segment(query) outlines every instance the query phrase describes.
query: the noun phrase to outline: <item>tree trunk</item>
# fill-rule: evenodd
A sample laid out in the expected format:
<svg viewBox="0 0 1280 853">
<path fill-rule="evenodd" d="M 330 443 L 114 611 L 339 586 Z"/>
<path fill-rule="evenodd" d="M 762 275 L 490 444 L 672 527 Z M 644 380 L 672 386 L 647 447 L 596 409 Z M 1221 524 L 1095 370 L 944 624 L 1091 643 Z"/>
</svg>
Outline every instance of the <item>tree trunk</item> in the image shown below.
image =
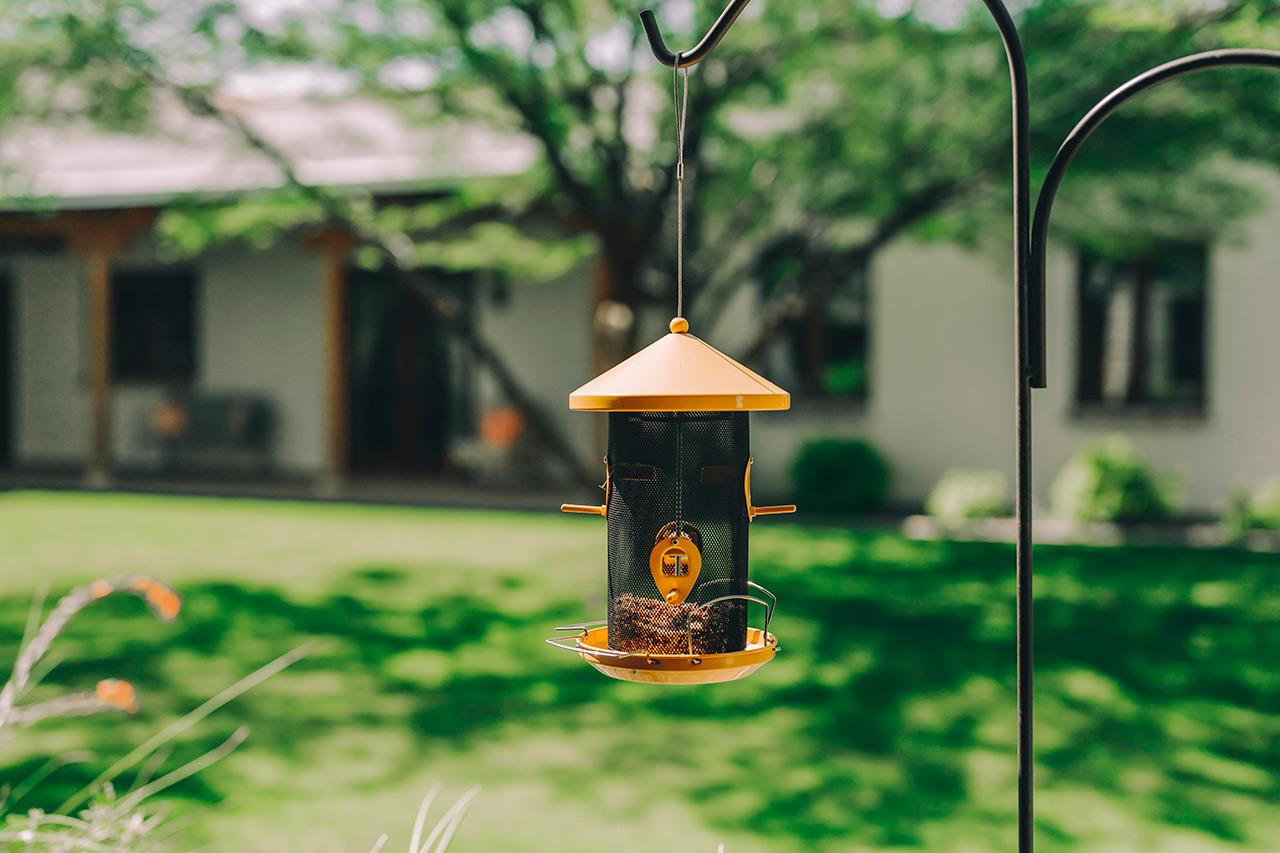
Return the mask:
<svg viewBox="0 0 1280 853">
<path fill-rule="evenodd" d="M 805 309 L 805 351 L 804 392 L 811 399 L 821 398 L 825 393 L 824 370 L 826 348 L 825 341 L 826 324 L 825 315 L 828 270 L 814 268 L 814 265 L 806 265 L 805 277 L 809 284 Z"/>
<path fill-rule="evenodd" d="M 592 343 L 592 376 L 597 376 L 621 362 L 637 351 L 640 314 L 642 309 L 642 295 L 638 285 L 640 265 L 633 250 L 623 248 L 615 241 L 605 237 L 602 251 L 594 263 L 593 276 L 591 325 Z M 606 418 L 596 418 L 593 423 L 592 440 L 593 457 L 602 458 L 606 452 Z"/>
<path fill-rule="evenodd" d="M 592 326 L 593 332 L 593 375 L 598 375 L 614 366 L 639 349 L 639 324 L 643 303 L 642 295 L 638 283 L 641 264 L 635 247 L 623 247 L 622 240 L 606 237 L 594 271 Z"/>
</svg>

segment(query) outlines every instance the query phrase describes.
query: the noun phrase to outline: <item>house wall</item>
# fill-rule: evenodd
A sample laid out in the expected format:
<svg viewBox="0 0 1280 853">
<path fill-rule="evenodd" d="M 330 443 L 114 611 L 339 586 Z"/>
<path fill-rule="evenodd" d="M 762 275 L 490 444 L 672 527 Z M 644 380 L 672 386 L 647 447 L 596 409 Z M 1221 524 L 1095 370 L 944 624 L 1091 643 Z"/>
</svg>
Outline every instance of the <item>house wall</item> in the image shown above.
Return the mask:
<svg viewBox="0 0 1280 853">
<path fill-rule="evenodd" d="M 592 455 L 593 433 L 598 415 L 568 410 L 568 394 L 591 378 L 591 340 L 592 306 L 589 298 L 591 265 L 582 264 L 559 279 L 543 282 L 514 280 L 509 286 L 506 300 L 497 305 L 487 292 L 480 294 L 477 316 L 477 331 L 499 353 L 515 377 L 585 459 Z M 478 410 L 504 404 L 495 382 L 483 371 L 476 372 Z"/>
<path fill-rule="evenodd" d="M 894 473 L 893 500 L 901 505 L 920 504 L 940 475 L 952 467 L 1002 469 L 1014 481 L 1012 261 L 1001 252 L 980 253 L 903 241 L 882 252 L 872 271 L 872 315 L 869 399 L 862 405 L 822 406 L 797 400 L 791 412 L 754 416 L 753 479 L 760 494 L 782 494 L 788 489 L 786 466 L 805 438 L 841 434 L 869 438 L 886 454 Z M 1179 473 L 1189 511 L 1218 512 L 1235 484 L 1252 485 L 1280 473 L 1280 352 L 1273 329 L 1280 323 L 1280 242 L 1272 238 L 1280 227 L 1280 210 L 1273 210 L 1244 222 L 1235 238 L 1210 246 L 1206 342 L 1208 402 L 1203 416 L 1083 415 L 1074 411 L 1076 316 L 1076 260 L 1061 248 L 1051 254 L 1048 285 L 1048 389 L 1033 392 L 1035 496 L 1043 507 L 1052 481 L 1069 457 L 1088 441 L 1117 432 L 1126 434 L 1145 452 L 1157 470 Z"/>
<path fill-rule="evenodd" d="M 787 467 L 804 440 L 824 436 L 855 436 L 869 439 L 887 458 L 893 472 L 893 502 L 919 503 L 942 472 L 952 467 L 1012 469 L 1013 417 L 1012 290 L 1001 278 L 996 260 L 949 247 L 901 242 L 886 249 L 873 265 L 867 399 L 863 403 L 810 403 L 794 392 L 791 411 L 753 416 L 753 485 L 762 497 L 783 494 L 788 490 Z"/>
<path fill-rule="evenodd" d="M 292 240 L 284 240 L 267 253 L 228 247 L 203 258 L 199 307 L 201 335 L 198 341 L 199 387 L 209 392 L 241 393 L 271 400 L 276 416 L 276 458 L 278 467 L 302 473 L 322 471 L 326 462 L 324 311 L 321 255 L 304 249 Z"/>
<path fill-rule="evenodd" d="M 1126 433 L 1145 450 L 1157 468 L 1181 474 L 1190 510 L 1221 511 L 1233 486 L 1253 485 L 1280 474 L 1280 388 L 1280 354 L 1274 329 L 1280 322 L 1280 243 L 1273 238 L 1280 228 L 1280 209 L 1273 209 L 1244 223 L 1237 238 L 1210 247 L 1206 341 L 1208 399 L 1204 417 L 1073 416 L 1075 306 L 1073 301 L 1074 265 L 1062 255 L 1054 256 L 1054 275 L 1049 284 L 1049 313 L 1062 319 L 1049 323 L 1050 388 L 1037 393 L 1035 427 L 1038 433 L 1036 460 L 1045 486 L 1080 443 L 1117 431 Z M 1267 180 L 1274 198 L 1280 198 L 1275 180 Z"/>
<path fill-rule="evenodd" d="M 86 333 L 88 280 L 84 265 L 71 255 L 19 255 L 8 260 L 13 302 L 13 457 L 15 464 L 32 463 L 45 465 L 80 464 L 88 454 L 89 382 Z"/>
<path fill-rule="evenodd" d="M 322 270 L 321 256 L 285 239 L 267 251 L 231 245 L 186 263 L 197 273 L 195 392 L 247 394 L 270 400 L 276 417 L 276 468 L 285 473 L 312 474 L 323 471 L 326 459 Z M 15 313 L 14 463 L 22 467 L 75 468 L 83 465 L 89 451 L 88 277 L 83 260 L 70 252 L 10 255 L 0 260 L 12 276 Z M 486 286 L 478 295 L 478 329 L 533 397 L 576 447 L 588 448 L 592 439 L 592 416 L 567 411 L 567 393 L 590 377 L 589 263 L 551 282 L 513 281 L 504 300 L 496 301 Z M 160 461 L 148 428 L 149 416 L 166 391 L 163 385 L 133 382 L 113 386 L 111 408 L 113 458 L 120 465 L 146 467 Z M 505 404 L 487 371 L 475 370 L 476 411 Z M 145 269 L 159 266 L 153 247 L 144 242 L 120 257 L 115 269 Z"/>
<path fill-rule="evenodd" d="M 762 504 L 789 492 L 787 467 L 803 440 L 825 435 L 863 435 L 883 450 L 894 471 L 893 501 L 901 505 L 919 504 L 942 473 L 953 467 L 1001 469 L 1013 478 L 1013 364 L 1011 266 L 1006 250 L 978 251 L 900 241 L 880 254 L 872 270 L 869 399 L 856 405 L 817 404 L 795 397 L 792 411 L 753 415 L 754 486 Z M 1244 222 L 1238 238 L 1211 247 L 1207 338 L 1208 402 L 1204 416 L 1080 415 L 1074 411 L 1075 258 L 1063 250 L 1051 255 L 1049 290 L 1049 389 L 1034 392 L 1036 496 L 1043 504 L 1054 476 L 1077 449 L 1094 437 L 1125 432 L 1146 451 L 1157 469 L 1180 472 L 1191 511 L 1215 512 L 1235 484 L 1252 485 L 1280 473 L 1280 396 L 1273 387 L 1280 365 L 1272 327 L 1280 321 L 1280 242 L 1270 238 L 1280 227 L 1280 208 Z M 278 417 L 277 465 L 286 472 L 317 473 L 325 464 L 323 313 L 321 259 L 292 240 L 266 251 L 227 247 L 198 259 L 198 390 L 255 394 L 271 399 Z M 14 460 L 19 465 L 80 466 L 88 453 L 87 274 L 76 255 L 16 254 L 1 260 L 13 282 L 15 337 Z M 506 300 L 495 300 L 487 286 L 477 295 L 477 329 L 588 461 L 595 460 L 603 419 L 567 410 L 567 394 L 591 377 L 590 263 L 552 282 L 512 282 Z M 163 388 L 122 384 L 112 394 L 113 446 L 120 463 L 145 465 L 152 459 L 146 421 Z M 744 351 L 759 307 L 756 293 L 743 287 L 716 319 L 692 330 L 733 356 Z M 503 403 L 495 385 L 482 369 L 474 372 L 476 412 Z M 122 260 L 122 266 L 144 267 L 157 261 L 144 245 Z M 657 336 L 666 316 L 654 309 L 645 314 L 645 339 Z"/>
<path fill-rule="evenodd" d="M 322 304 L 319 257 L 287 240 L 269 251 L 225 248 L 190 262 L 197 272 L 196 319 L 197 372 L 192 391 L 242 392 L 270 399 L 277 418 L 276 466 L 283 471 L 318 472 L 324 465 Z M 14 395 L 14 462 L 29 467 L 72 467 L 84 464 L 89 446 L 88 277 L 82 260 L 72 253 L 13 255 L 6 260 L 13 282 L 15 336 Z M 116 383 L 111 398 L 112 454 L 118 464 L 147 466 L 157 460 L 147 425 L 152 409 L 165 392 L 162 384 Z M 158 264 L 150 247 L 142 244 L 119 258 L 116 269 L 144 269 Z"/>
</svg>

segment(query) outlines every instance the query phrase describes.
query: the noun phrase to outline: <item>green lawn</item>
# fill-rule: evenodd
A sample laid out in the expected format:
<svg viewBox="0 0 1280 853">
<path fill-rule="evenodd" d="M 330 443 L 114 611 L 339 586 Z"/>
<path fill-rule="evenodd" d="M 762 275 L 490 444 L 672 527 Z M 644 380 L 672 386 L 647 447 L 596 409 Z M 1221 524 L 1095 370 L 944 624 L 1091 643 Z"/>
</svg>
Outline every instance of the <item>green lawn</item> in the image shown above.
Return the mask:
<svg viewBox="0 0 1280 853">
<path fill-rule="evenodd" d="M 761 522 L 752 526 L 753 576 L 781 599 L 775 626 L 785 651 L 747 681 L 698 689 L 616 683 L 541 642 L 555 624 L 603 615 L 604 527 L 599 518 L 173 498 L 16 493 L 0 498 L 0 657 L 12 659 L 32 592 L 46 580 L 58 594 L 81 580 L 142 570 L 168 580 L 186 596 L 178 622 L 161 626 L 131 597 L 108 598 L 83 614 L 60 646 L 67 659 L 48 679 L 51 688 L 90 687 L 98 678 L 121 675 L 137 682 L 145 709 L 137 716 L 50 722 L 0 742 L 0 781 L 16 779 L 48 755 L 89 746 L 99 764 L 55 777 L 30 804 L 52 804 L 169 720 L 269 659 L 312 637 L 321 641 L 317 653 L 216 714 L 178 747 L 169 764 L 191 757 L 248 722 L 252 737 L 235 755 L 176 790 L 175 820 L 184 821 L 180 849 L 365 853 L 382 830 L 392 833 L 388 851 L 404 850 L 419 797 L 436 780 L 455 796 L 475 782 L 485 786 L 454 847 L 455 851 L 713 851 L 724 841 L 728 853 L 873 850 L 1004 851 L 1014 849 L 1012 549 L 1001 545 L 908 542 L 895 535 Z M 1038 839 L 1041 851 L 1280 851 L 1280 558 L 1225 551 L 1043 548 L 1037 565 Z"/>
</svg>

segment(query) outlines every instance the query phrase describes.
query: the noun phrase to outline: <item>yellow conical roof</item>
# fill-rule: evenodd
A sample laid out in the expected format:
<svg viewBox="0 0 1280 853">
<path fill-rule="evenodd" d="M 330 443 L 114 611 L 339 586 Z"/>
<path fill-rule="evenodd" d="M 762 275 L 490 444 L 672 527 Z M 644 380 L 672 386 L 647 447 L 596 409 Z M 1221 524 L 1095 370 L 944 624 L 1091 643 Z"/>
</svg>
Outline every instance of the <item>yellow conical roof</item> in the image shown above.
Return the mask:
<svg viewBox="0 0 1280 853">
<path fill-rule="evenodd" d="M 788 409 L 790 401 L 789 393 L 687 332 L 688 324 L 681 317 L 671 322 L 672 332 L 574 391 L 569 398 L 570 409 L 578 410 L 615 411 L 735 411 Z"/>
</svg>

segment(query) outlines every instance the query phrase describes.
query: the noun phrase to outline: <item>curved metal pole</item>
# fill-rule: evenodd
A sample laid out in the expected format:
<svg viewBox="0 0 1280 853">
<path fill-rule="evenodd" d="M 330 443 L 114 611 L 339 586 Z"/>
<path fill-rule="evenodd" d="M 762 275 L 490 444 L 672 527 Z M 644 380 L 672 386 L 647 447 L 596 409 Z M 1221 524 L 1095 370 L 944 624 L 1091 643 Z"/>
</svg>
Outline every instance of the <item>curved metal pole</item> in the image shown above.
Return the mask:
<svg viewBox="0 0 1280 853">
<path fill-rule="evenodd" d="M 1032 853 L 1034 846 L 1033 661 L 1033 572 L 1031 376 L 1033 372 L 1029 346 L 1031 309 L 1029 296 L 1030 248 L 1029 94 L 1025 59 L 1014 21 L 1000 0 L 983 0 L 999 30 L 1010 67 L 1012 100 L 1012 141 L 1014 240 L 1016 480 L 1015 487 L 1016 545 L 1016 631 L 1018 810 L 1018 853 Z"/>
<path fill-rule="evenodd" d="M 1048 171 L 1037 200 L 1031 232 L 1031 255 L 1033 263 L 1031 282 L 1031 296 L 1038 310 L 1032 313 L 1034 327 L 1031 335 L 1033 372 L 1032 381 L 1034 387 L 1045 387 L 1045 346 L 1046 260 L 1048 223 L 1057 191 L 1068 167 L 1085 141 L 1102 122 L 1124 103 L 1140 93 L 1173 79 L 1200 70 L 1228 66 L 1247 66 L 1280 68 L 1280 52 L 1260 49 L 1224 49 L 1190 55 L 1153 68 L 1131 79 L 1111 92 L 1084 116 L 1062 143 Z"/>
</svg>

